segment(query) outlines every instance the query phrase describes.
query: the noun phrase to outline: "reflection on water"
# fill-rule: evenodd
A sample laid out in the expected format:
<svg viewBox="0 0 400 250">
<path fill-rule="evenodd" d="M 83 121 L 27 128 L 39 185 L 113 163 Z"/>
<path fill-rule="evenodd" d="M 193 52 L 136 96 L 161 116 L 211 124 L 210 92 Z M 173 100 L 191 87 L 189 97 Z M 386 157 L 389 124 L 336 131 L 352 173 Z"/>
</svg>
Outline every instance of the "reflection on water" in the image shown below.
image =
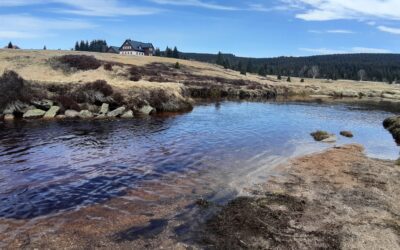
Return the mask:
<svg viewBox="0 0 400 250">
<path fill-rule="evenodd" d="M 265 170 L 291 156 L 323 149 L 330 146 L 313 142 L 308 133 L 318 129 L 326 130 L 337 134 L 342 130 L 351 130 L 355 135 L 355 139 L 339 138 L 338 143 L 360 143 L 364 145 L 368 154 L 374 157 L 396 159 L 398 154 L 396 146 L 391 137 L 382 127 L 381 121 L 391 114 L 384 112 L 350 108 L 343 105 L 330 106 L 326 105 L 263 103 L 227 103 L 211 104 L 196 107 L 191 113 L 170 117 L 157 117 L 129 120 L 101 121 L 77 121 L 0 123 L 0 217 L 20 219 L 28 219 L 107 200 L 112 197 L 124 195 L 127 191 L 148 182 L 161 181 L 169 176 L 180 178 L 194 176 L 213 189 L 235 188 L 262 180 L 267 177 Z"/>
</svg>

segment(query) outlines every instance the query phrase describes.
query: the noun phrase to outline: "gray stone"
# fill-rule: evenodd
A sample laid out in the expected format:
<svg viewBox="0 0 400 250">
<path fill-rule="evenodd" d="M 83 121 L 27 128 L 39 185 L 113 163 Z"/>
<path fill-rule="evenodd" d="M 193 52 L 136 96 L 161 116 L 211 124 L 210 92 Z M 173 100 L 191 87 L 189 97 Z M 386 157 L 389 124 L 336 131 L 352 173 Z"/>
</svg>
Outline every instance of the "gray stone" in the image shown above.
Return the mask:
<svg viewBox="0 0 400 250">
<path fill-rule="evenodd" d="M 153 111 L 154 113 L 155 109 L 149 105 L 146 105 L 141 108 L 139 110 L 140 113 L 146 115 L 150 115 Z"/>
<path fill-rule="evenodd" d="M 331 135 L 326 139 L 322 140 L 322 142 L 329 143 L 333 143 L 337 141 L 337 137 L 335 135 Z"/>
<path fill-rule="evenodd" d="M 13 114 L 16 112 L 20 113 L 24 113 L 29 110 L 30 105 L 22 102 L 18 100 L 13 102 L 12 102 L 7 105 L 3 112 L 5 114 Z M 33 107 L 34 110 L 37 107 Z"/>
<path fill-rule="evenodd" d="M 107 116 L 110 117 L 118 117 L 122 115 L 122 113 L 123 115 L 125 111 L 125 107 L 120 107 L 112 111 L 107 113 Z"/>
<path fill-rule="evenodd" d="M 40 118 L 44 116 L 46 112 L 46 111 L 39 109 L 35 109 L 33 110 L 29 110 L 25 113 L 23 114 L 23 118 L 30 119 Z"/>
<path fill-rule="evenodd" d="M 103 103 L 100 109 L 100 112 L 98 113 L 105 115 L 109 112 L 109 104 L 107 103 Z"/>
<path fill-rule="evenodd" d="M 98 114 L 98 116 L 97 114 L 95 118 L 98 119 L 104 119 L 108 117 L 104 114 Z"/>
<path fill-rule="evenodd" d="M 82 110 L 81 112 L 80 110 L 79 117 L 85 119 L 92 118 L 94 117 L 93 113 L 88 110 Z"/>
<path fill-rule="evenodd" d="M 12 114 L 5 114 L 4 116 L 4 120 L 7 121 L 11 121 L 15 119 L 14 115 Z"/>
<path fill-rule="evenodd" d="M 128 111 L 124 113 L 121 117 L 122 118 L 133 118 L 134 117 L 133 112 L 132 110 L 128 110 Z"/>
<path fill-rule="evenodd" d="M 56 115 L 55 118 L 58 119 L 64 119 L 67 117 L 64 115 Z"/>
<path fill-rule="evenodd" d="M 65 113 L 65 117 L 68 118 L 75 118 L 79 117 L 79 112 L 78 112 L 74 110 L 66 110 Z"/>
<path fill-rule="evenodd" d="M 56 116 L 60 109 L 61 108 L 57 106 L 53 106 L 45 113 L 44 118 L 49 119 L 54 118 Z"/>
<path fill-rule="evenodd" d="M 41 100 L 39 101 L 31 101 L 31 103 L 39 109 L 45 110 L 49 110 L 54 104 L 54 102 L 50 100 Z"/>
</svg>

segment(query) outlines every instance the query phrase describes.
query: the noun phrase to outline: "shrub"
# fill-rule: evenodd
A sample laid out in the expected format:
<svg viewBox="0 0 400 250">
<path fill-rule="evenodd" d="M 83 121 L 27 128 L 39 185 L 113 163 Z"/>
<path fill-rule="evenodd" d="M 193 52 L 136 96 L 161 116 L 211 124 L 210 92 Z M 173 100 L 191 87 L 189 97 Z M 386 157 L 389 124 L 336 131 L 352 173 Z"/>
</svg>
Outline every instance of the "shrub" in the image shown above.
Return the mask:
<svg viewBox="0 0 400 250">
<path fill-rule="evenodd" d="M 318 130 L 318 131 L 311 133 L 311 136 L 315 139 L 313 140 L 320 141 L 324 140 L 330 137 L 329 133 L 325 131 Z"/>
<path fill-rule="evenodd" d="M 78 88 L 73 92 L 72 96 L 75 100 L 76 101 L 81 103 L 85 102 L 94 103 L 99 102 L 103 102 L 107 101 L 105 97 L 111 96 L 113 94 L 113 90 L 111 86 L 104 80 L 98 80 L 96 81 L 87 83 L 82 86 Z"/>
<path fill-rule="evenodd" d="M 180 65 L 179 62 L 176 62 L 174 66 L 175 69 L 180 69 Z"/>
<path fill-rule="evenodd" d="M 290 75 L 287 79 L 287 82 L 291 82 L 291 80 Z"/>
<path fill-rule="evenodd" d="M 23 88 L 25 88 L 25 83 L 24 79 L 19 76 L 16 72 L 6 70 L 0 78 L 0 109 L 4 109 L 7 105 L 8 104 L 14 101 L 20 100 L 21 101 L 28 101 L 28 99 L 30 99 L 29 93 L 30 92 Z"/>
<path fill-rule="evenodd" d="M 305 81 L 303 78 L 299 81 L 302 83 L 306 82 Z"/>
<path fill-rule="evenodd" d="M 113 69 L 113 65 L 110 63 L 106 63 L 106 65 L 105 63 L 103 67 L 104 69 L 104 70 L 108 71 L 112 71 Z"/>
<path fill-rule="evenodd" d="M 141 73 L 141 71 L 139 67 L 135 66 L 131 66 L 128 71 L 129 71 L 129 76 L 130 74 L 129 80 L 134 81 L 138 81 L 142 78 Z"/>
<path fill-rule="evenodd" d="M 78 70 L 93 70 L 97 69 L 101 66 L 101 62 L 94 57 L 95 56 L 79 55 L 65 55 L 56 58 L 58 62 L 64 65 L 66 65 L 70 68 L 74 68 Z"/>
<path fill-rule="evenodd" d="M 109 96 L 113 94 L 113 91 L 112 86 L 111 86 L 104 80 L 95 80 L 97 81 L 87 83 L 83 86 L 83 90 L 90 90 L 97 91 L 101 93 L 105 96 Z"/>
<path fill-rule="evenodd" d="M 112 98 L 115 103 L 115 104 L 120 105 L 122 105 L 124 102 L 124 98 L 122 94 L 118 92 L 115 92 L 112 96 Z"/>
<path fill-rule="evenodd" d="M 149 100 L 149 104 L 153 107 L 160 111 L 164 110 L 163 109 L 163 105 L 169 101 L 169 97 L 164 89 L 155 89 L 150 91 Z"/>
<path fill-rule="evenodd" d="M 73 110 L 79 111 L 81 110 L 77 102 L 72 98 L 71 97 L 62 95 L 63 96 L 59 96 L 56 100 L 59 104 L 60 105 L 61 105 L 64 110 L 72 109 Z"/>
<path fill-rule="evenodd" d="M 282 78 L 281 75 L 278 75 L 277 78 L 279 80 L 283 79 Z"/>
</svg>

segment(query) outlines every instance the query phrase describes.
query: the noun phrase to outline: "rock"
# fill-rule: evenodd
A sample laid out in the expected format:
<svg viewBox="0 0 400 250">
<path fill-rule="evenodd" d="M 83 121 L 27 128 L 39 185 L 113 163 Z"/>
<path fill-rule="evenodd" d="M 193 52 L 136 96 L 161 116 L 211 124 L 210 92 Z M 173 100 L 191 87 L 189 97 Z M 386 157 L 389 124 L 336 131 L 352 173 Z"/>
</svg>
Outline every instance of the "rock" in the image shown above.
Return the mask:
<svg viewBox="0 0 400 250">
<path fill-rule="evenodd" d="M 107 103 L 103 103 L 100 109 L 100 112 L 98 113 L 105 115 L 109 112 L 109 104 Z"/>
<path fill-rule="evenodd" d="M 394 99 L 399 100 L 400 99 L 400 95 L 386 94 L 382 94 L 382 98 L 390 99 Z"/>
<path fill-rule="evenodd" d="M 323 140 L 322 141 L 322 142 L 329 143 L 333 143 L 337 141 L 337 139 L 335 135 L 330 135 L 329 137 Z"/>
<path fill-rule="evenodd" d="M 50 100 L 42 100 L 40 101 L 31 101 L 32 104 L 39 109 L 45 110 L 49 110 L 54 104 L 54 102 Z"/>
<path fill-rule="evenodd" d="M 104 119 L 108 117 L 104 114 L 98 114 L 98 116 L 97 114 L 95 118 L 98 119 Z"/>
<path fill-rule="evenodd" d="M 49 119 L 54 118 L 56 116 L 60 109 L 60 107 L 56 106 L 51 106 L 53 107 L 49 107 L 51 108 L 45 113 L 44 118 Z"/>
<path fill-rule="evenodd" d="M 58 119 L 64 119 L 67 117 L 64 115 L 56 115 L 55 118 Z"/>
<path fill-rule="evenodd" d="M 353 133 L 350 131 L 341 131 L 340 134 L 341 135 L 345 137 L 351 138 L 354 137 Z"/>
<path fill-rule="evenodd" d="M 128 110 L 128 111 L 124 113 L 121 117 L 124 118 L 133 118 L 134 117 L 133 112 L 132 110 Z"/>
<path fill-rule="evenodd" d="M 149 105 L 146 105 L 141 108 L 139 110 L 140 113 L 145 115 L 149 115 L 155 111 L 155 109 Z"/>
<path fill-rule="evenodd" d="M 110 117 L 118 117 L 122 115 L 122 113 L 123 115 L 125 111 L 125 107 L 120 107 L 112 111 L 107 113 L 107 116 Z"/>
<path fill-rule="evenodd" d="M 15 119 L 15 116 L 12 114 L 5 114 L 4 116 L 4 120 L 7 121 L 11 121 Z"/>
<path fill-rule="evenodd" d="M 44 116 L 46 112 L 46 111 L 39 109 L 35 109 L 33 110 L 29 110 L 25 113 L 23 114 L 23 118 L 30 119 L 40 118 Z"/>
<path fill-rule="evenodd" d="M 79 117 L 85 119 L 93 118 L 94 117 L 93 113 L 88 110 L 83 110 L 79 112 Z"/>
<path fill-rule="evenodd" d="M 30 105 L 22 102 L 18 100 L 8 104 L 4 110 L 3 113 L 6 114 L 13 114 L 17 112 L 18 113 L 24 113 L 28 111 L 30 109 L 36 109 L 36 107 L 30 108 L 29 109 Z"/>
<path fill-rule="evenodd" d="M 74 110 L 66 110 L 65 113 L 65 117 L 68 118 L 75 118 L 79 117 L 79 112 L 78 112 Z"/>
<path fill-rule="evenodd" d="M 316 141 L 322 141 L 329 138 L 330 136 L 330 134 L 329 133 L 325 131 L 317 130 L 317 131 L 310 134 L 314 139 Z"/>
<path fill-rule="evenodd" d="M 341 96 L 344 97 L 359 97 L 359 94 L 357 92 L 348 90 L 349 91 L 342 91 Z"/>
</svg>

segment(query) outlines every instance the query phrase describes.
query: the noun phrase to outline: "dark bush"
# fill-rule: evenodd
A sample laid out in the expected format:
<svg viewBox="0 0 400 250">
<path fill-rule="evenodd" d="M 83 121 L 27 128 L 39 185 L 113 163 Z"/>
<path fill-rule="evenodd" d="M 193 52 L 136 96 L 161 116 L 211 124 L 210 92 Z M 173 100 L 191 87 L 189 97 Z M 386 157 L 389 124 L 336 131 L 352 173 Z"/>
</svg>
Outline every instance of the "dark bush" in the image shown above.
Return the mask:
<svg viewBox="0 0 400 250">
<path fill-rule="evenodd" d="M 61 105 L 64 110 L 72 109 L 73 110 L 80 111 L 80 108 L 77 102 L 72 98 L 71 97 L 62 95 L 63 96 L 59 96 L 56 100 L 59 104 L 60 105 Z"/>
<path fill-rule="evenodd" d="M 303 78 L 299 81 L 302 83 L 306 82 L 305 81 Z"/>
<path fill-rule="evenodd" d="M 122 105 L 124 102 L 124 98 L 122 94 L 118 92 L 115 92 L 112 96 L 112 98 L 115 103 L 115 104 L 120 105 Z"/>
<path fill-rule="evenodd" d="M 97 60 L 94 56 L 80 55 L 65 55 L 57 58 L 58 61 L 62 64 L 66 65 L 70 68 L 74 68 L 78 70 L 93 70 L 98 69 L 101 65 L 101 61 Z"/>
<path fill-rule="evenodd" d="M 7 105 L 8 104 L 14 101 L 20 100 L 21 101 L 29 101 L 30 97 L 30 93 L 25 88 L 25 86 L 24 79 L 19 76 L 16 72 L 6 70 L 0 78 L 0 109 L 4 109 Z"/>
<path fill-rule="evenodd" d="M 354 137 L 353 133 L 350 131 L 341 131 L 340 134 L 341 135 L 345 137 L 351 138 Z"/>
<path fill-rule="evenodd" d="M 108 71 L 112 71 L 113 69 L 113 65 L 110 63 L 106 63 L 106 65 L 105 63 L 103 67 L 104 69 L 104 70 Z"/>
<path fill-rule="evenodd" d="M 181 68 L 179 62 L 176 62 L 174 66 L 175 69 L 180 69 Z"/>
<path fill-rule="evenodd" d="M 47 84 L 47 89 L 49 92 L 56 93 L 62 95 L 60 94 L 65 94 L 69 89 L 69 87 L 63 84 L 49 84 L 48 86 Z"/>
<path fill-rule="evenodd" d="M 168 102 L 169 100 L 169 98 L 165 90 L 163 89 L 155 89 L 150 92 L 149 100 L 148 101 L 150 105 L 160 111 L 164 110 L 163 109 L 163 104 Z"/>
<path fill-rule="evenodd" d="M 140 80 L 141 78 L 141 76 L 139 75 L 131 75 L 129 78 L 130 81 L 135 81 L 136 82 Z"/>
<path fill-rule="evenodd" d="M 139 81 L 142 77 L 141 73 L 141 69 L 139 67 L 135 66 L 131 66 L 128 71 L 130 76 L 129 79 L 129 80 L 134 81 Z"/>
<path fill-rule="evenodd" d="M 324 140 L 330 137 L 330 134 L 328 132 L 319 130 L 318 131 L 311 133 L 311 136 L 315 139 L 313 140 L 320 141 Z"/>
<path fill-rule="evenodd" d="M 89 103 L 100 103 L 108 101 L 106 97 L 113 95 L 113 90 L 111 86 L 104 80 L 98 80 L 96 81 L 87 83 L 79 87 L 73 91 L 72 96 L 74 100 L 80 103 L 88 102 Z"/>
<path fill-rule="evenodd" d="M 100 92 L 105 96 L 109 96 L 113 94 L 113 91 L 112 86 L 111 86 L 104 80 L 95 80 L 97 81 L 87 83 L 83 86 L 82 90 L 91 90 Z"/>
</svg>

